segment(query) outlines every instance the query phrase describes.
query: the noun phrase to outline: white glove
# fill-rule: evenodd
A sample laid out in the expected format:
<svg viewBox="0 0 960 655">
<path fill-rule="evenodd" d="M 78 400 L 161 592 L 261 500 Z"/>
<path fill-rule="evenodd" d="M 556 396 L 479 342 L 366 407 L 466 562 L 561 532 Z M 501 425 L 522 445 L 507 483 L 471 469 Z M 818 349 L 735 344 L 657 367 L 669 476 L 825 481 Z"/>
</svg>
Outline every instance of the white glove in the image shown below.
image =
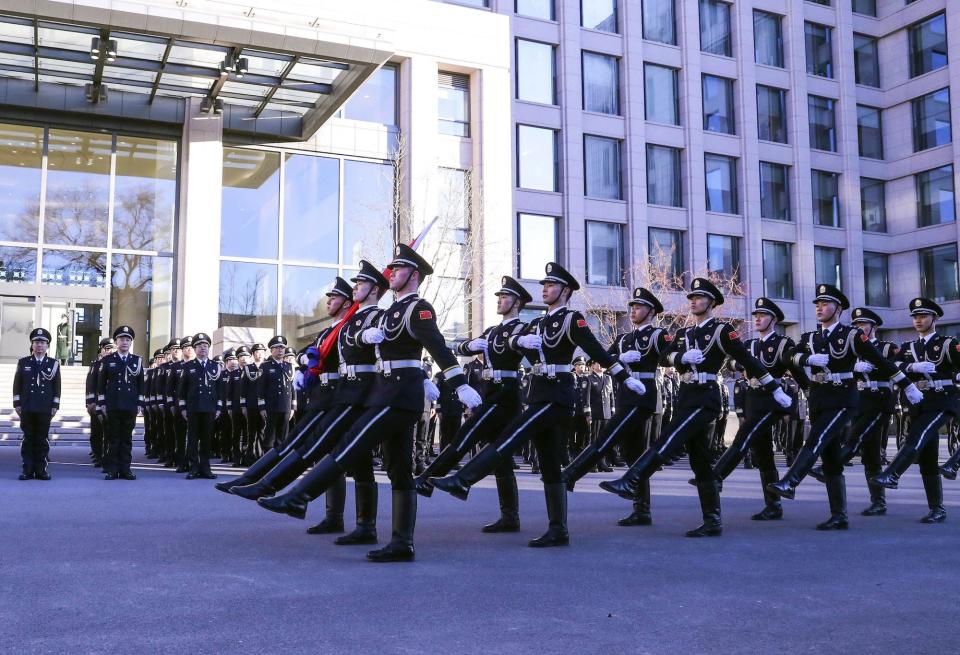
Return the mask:
<svg viewBox="0 0 960 655">
<path fill-rule="evenodd" d="M 936 372 L 936 366 L 934 363 L 925 361 L 910 364 L 906 367 L 908 372 L 922 374 L 931 374 Z"/>
<path fill-rule="evenodd" d="M 911 383 L 904 390 L 907 399 L 911 404 L 915 405 L 920 403 L 923 399 L 923 392 L 918 389 L 915 384 Z"/>
<path fill-rule="evenodd" d="M 304 386 L 304 376 L 302 371 L 297 370 L 294 375 L 293 385 L 296 390 L 302 390 Z"/>
<path fill-rule="evenodd" d="M 486 351 L 488 346 L 486 338 L 481 337 L 477 337 L 468 342 L 467 347 L 470 351 L 474 352 L 481 351 Z"/>
<path fill-rule="evenodd" d="M 482 400 L 480 395 L 473 388 L 466 384 L 459 386 L 456 390 L 459 399 L 468 409 L 473 409 L 481 404 Z"/>
<path fill-rule="evenodd" d="M 628 389 L 639 395 L 642 395 L 646 393 L 646 387 L 641 381 L 634 378 L 627 378 L 624 383 Z"/>
<path fill-rule="evenodd" d="M 691 364 L 695 365 L 703 362 L 704 358 L 701 350 L 697 349 L 691 349 L 684 352 L 681 358 L 681 362 L 685 364 Z"/>
<path fill-rule="evenodd" d="M 825 354 L 813 354 L 807 357 L 807 365 L 812 366 L 820 367 L 824 367 L 829 364 L 829 356 Z"/>
<path fill-rule="evenodd" d="M 432 381 L 428 379 L 423 379 L 423 385 L 427 401 L 431 402 L 435 402 L 440 396 L 440 392 L 438 388 Z"/>
<path fill-rule="evenodd" d="M 360 337 L 362 341 L 367 344 L 377 344 L 382 343 L 385 339 L 383 331 L 379 328 L 375 328 L 371 327 L 364 330 Z"/>
<path fill-rule="evenodd" d="M 627 351 L 620 354 L 618 358 L 621 363 L 628 364 L 635 363 L 641 360 L 642 358 L 641 354 L 637 351 Z"/>
<path fill-rule="evenodd" d="M 531 350 L 539 350 L 542 346 L 542 339 L 539 335 L 533 334 L 521 335 L 517 340 L 517 343 L 520 347 Z"/>
<path fill-rule="evenodd" d="M 786 409 L 790 407 L 792 403 L 792 400 L 790 396 L 784 392 L 782 388 L 777 388 L 773 393 L 773 397 L 776 402 L 782 407 Z"/>
<path fill-rule="evenodd" d="M 860 373 L 870 373 L 875 370 L 874 366 L 868 362 L 859 361 L 854 364 L 854 371 Z"/>
</svg>

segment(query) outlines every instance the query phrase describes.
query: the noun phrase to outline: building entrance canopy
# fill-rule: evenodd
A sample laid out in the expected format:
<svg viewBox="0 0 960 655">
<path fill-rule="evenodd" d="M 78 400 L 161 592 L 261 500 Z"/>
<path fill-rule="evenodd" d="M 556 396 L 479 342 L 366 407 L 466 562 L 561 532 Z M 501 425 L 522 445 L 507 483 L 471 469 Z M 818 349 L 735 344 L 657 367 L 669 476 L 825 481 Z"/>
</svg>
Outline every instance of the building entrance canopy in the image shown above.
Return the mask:
<svg viewBox="0 0 960 655">
<path fill-rule="evenodd" d="M 223 115 L 223 131 L 276 140 L 303 140 L 309 138 L 377 68 L 392 55 L 391 30 L 331 20 L 329 12 L 322 21 L 312 12 L 258 15 L 257 8 L 225 2 L 182 3 L 170 0 L 145 3 L 76 1 L 71 2 L 0 0 L 0 105 L 179 124 L 184 122 L 187 97 L 203 98 L 203 109 Z M 25 4 L 32 13 L 23 14 Z"/>
</svg>

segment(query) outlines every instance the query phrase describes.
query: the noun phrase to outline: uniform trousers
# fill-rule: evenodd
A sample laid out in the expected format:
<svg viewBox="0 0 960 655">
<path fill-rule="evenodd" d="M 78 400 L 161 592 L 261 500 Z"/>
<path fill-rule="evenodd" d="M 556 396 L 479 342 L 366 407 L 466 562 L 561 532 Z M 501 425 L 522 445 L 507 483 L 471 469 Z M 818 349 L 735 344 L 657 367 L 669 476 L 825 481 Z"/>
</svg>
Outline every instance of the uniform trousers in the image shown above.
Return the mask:
<svg viewBox="0 0 960 655">
<path fill-rule="evenodd" d="M 21 412 L 20 421 L 23 438 L 21 446 L 21 453 L 24 473 L 38 475 L 46 472 L 49 452 L 49 429 L 52 417 L 50 411 L 44 412 Z"/>
<path fill-rule="evenodd" d="M 107 450 L 107 458 L 104 462 L 104 472 L 116 474 L 130 472 L 132 457 L 132 434 L 135 426 L 137 411 L 108 410 L 106 420 L 107 429 L 106 433 L 109 439 L 109 446 Z"/>
<path fill-rule="evenodd" d="M 187 451 L 188 467 L 191 473 L 198 474 L 210 474 L 210 450 L 212 437 L 215 429 L 215 412 L 187 412 Z"/>
</svg>

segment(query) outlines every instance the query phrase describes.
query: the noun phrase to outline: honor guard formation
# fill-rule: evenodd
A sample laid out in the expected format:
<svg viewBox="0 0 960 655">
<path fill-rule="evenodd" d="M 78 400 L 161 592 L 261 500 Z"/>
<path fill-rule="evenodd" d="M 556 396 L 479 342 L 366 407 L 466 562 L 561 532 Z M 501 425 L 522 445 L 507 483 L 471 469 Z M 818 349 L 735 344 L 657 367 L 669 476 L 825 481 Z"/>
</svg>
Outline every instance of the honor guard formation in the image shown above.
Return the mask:
<svg viewBox="0 0 960 655">
<path fill-rule="evenodd" d="M 672 333 L 658 323 L 665 306 L 649 289 L 636 288 L 627 304 L 630 326 L 604 348 L 583 315 L 569 306 L 580 284 L 561 264 L 548 263 L 540 284 L 545 313 L 526 324 L 519 315 L 533 298 L 517 280 L 505 275 L 495 295 L 501 321 L 451 351 L 440 331 L 435 310 L 417 291 L 434 269 L 412 247 L 400 244 L 385 272 L 363 259 L 351 283 L 339 277 L 327 295 L 326 311 L 331 322 L 309 347 L 295 354 L 283 336 L 210 356 L 211 339 L 205 332 L 172 340 L 148 362 L 133 352 L 134 330 L 122 325 L 100 343 L 99 359 L 90 367 L 86 385 L 92 459 L 109 480 L 132 480 L 131 445 L 137 414 L 143 414 L 146 455 L 192 479 L 213 479 L 211 457 L 247 470 L 238 478 L 214 485 L 222 492 L 256 502 L 262 509 L 303 519 L 311 502 L 324 495 L 324 518 L 306 532 L 337 535 L 336 545 L 377 544 L 378 489 L 373 470 L 382 464 L 391 482 L 391 535 L 385 546 L 366 554 L 371 561 L 413 561 L 418 499 L 441 491 L 466 501 L 472 485 L 494 474 L 501 515 L 483 529 L 485 533 L 520 531 L 515 455 L 523 455 L 543 481 L 548 526 L 531 548 L 568 545 L 567 497 L 587 473 L 632 463 L 621 477 L 599 483 L 601 488 L 632 503 L 632 512 L 617 523 L 626 527 L 652 524 L 650 478 L 685 454 L 689 459 L 704 521 L 688 537 L 719 536 L 723 531 L 721 496 L 724 481 L 741 462 L 757 469 L 763 502 L 753 521 L 782 520 L 784 505 L 808 475 L 826 486 L 829 514 L 818 530 L 846 530 L 849 526 L 844 468 L 859 454 L 870 495 L 864 517 L 887 513 L 886 494 L 913 463 L 918 461 L 928 505 L 924 524 L 945 521 L 941 478 L 957 479 L 960 449 L 938 467 L 940 431 L 957 429 L 960 341 L 935 332 L 943 310 L 928 298 L 915 298 L 908 307 L 917 338 L 899 345 L 876 338 L 883 320 L 868 308 L 855 308 L 844 323 L 849 301 L 835 286 L 818 283 L 814 300 L 818 327 L 794 341 L 776 331 L 785 314 L 771 298 L 758 298 L 751 313 L 755 337 L 744 342 L 732 324 L 713 316 L 725 297 L 709 279 L 695 278 L 688 289 L 690 324 Z M 30 334 L 31 353 L 18 362 L 12 398 L 23 432 L 21 480 L 48 480 L 48 430 L 60 403 L 60 363 L 47 355 L 51 334 L 40 327 Z M 724 449 L 723 436 L 728 404 L 725 376 L 738 372 L 732 395 L 740 426 L 731 445 Z M 351 533 L 345 527 L 346 476 L 353 477 L 357 520 Z M 894 419 L 903 442 L 892 461 L 886 462 L 887 437 Z M 780 477 L 774 458 L 775 447 L 787 453 L 789 469 Z M 433 428 L 439 433 L 440 453 L 433 458 Z M 474 359 L 461 368 L 457 356 Z"/>
</svg>

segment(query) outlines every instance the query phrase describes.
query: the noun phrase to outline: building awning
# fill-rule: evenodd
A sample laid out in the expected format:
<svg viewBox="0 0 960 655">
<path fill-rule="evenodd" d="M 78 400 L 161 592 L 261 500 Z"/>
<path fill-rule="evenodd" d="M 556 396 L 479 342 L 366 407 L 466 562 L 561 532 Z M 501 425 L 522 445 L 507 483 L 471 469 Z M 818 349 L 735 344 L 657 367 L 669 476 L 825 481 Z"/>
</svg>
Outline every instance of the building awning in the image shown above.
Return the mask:
<svg viewBox="0 0 960 655">
<path fill-rule="evenodd" d="M 183 123 L 186 98 L 202 98 L 205 110 L 223 114 L 224 131 L 255 137 L 280 140 L 309 138 L 392 53 L 392 34 L 389 29 L 338 22 L 332 17 L 310 21 L 310 16 L 293 14 L 258 17 L 251 7 L 248 16 L 187 10 L 174 0 L 136 5 L 126 2 L 0 0 L 0 105 L 159 122 Z"/>
</svg>

